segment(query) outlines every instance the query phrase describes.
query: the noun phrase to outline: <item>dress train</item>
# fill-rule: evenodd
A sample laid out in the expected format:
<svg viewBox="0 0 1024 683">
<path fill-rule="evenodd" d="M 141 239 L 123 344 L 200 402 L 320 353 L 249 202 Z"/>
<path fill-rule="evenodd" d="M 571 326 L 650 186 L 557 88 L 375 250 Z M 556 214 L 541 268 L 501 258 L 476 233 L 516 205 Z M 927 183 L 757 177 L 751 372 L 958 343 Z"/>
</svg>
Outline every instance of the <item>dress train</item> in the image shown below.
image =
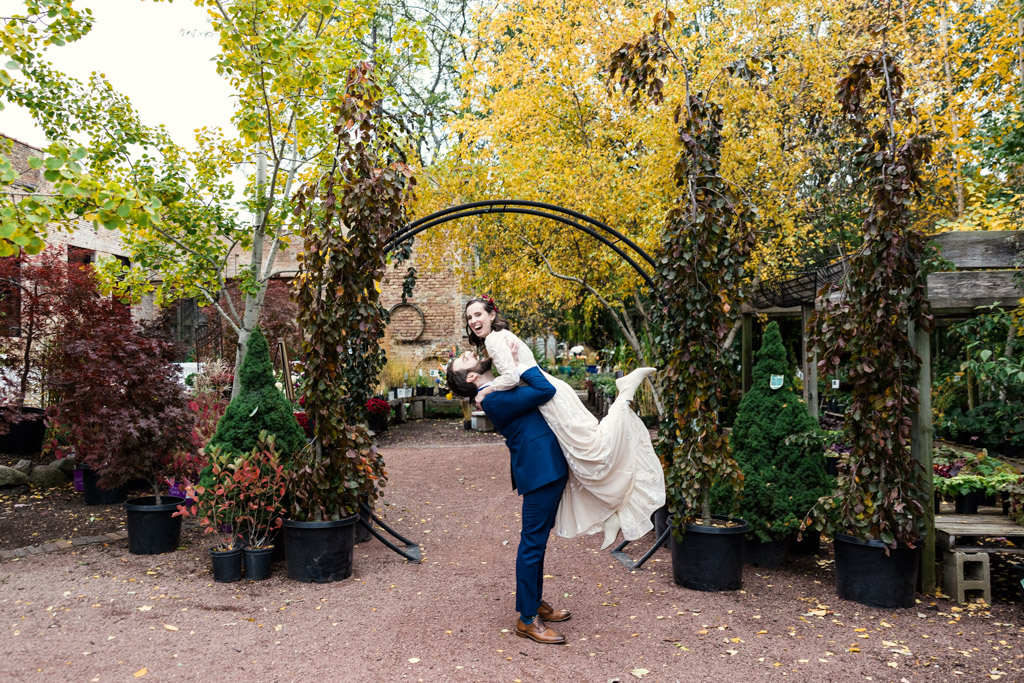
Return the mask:
<svg viewBox="0 0 1024 683">
<path fill-rule="evenodd" d="M 628 403 L 632 399 L 643 380 L 656 371 L 654 367 L 641 367 L 622 377 L 616 379 L 616 386 L 618 390 L 618 394 L 613 405 L 620 402 Z M 606 549 L 616 541 L 621 526 L 618 511 L 613 511 L 604 524 L 604 538 L 601 550 Z"/>
</svg>

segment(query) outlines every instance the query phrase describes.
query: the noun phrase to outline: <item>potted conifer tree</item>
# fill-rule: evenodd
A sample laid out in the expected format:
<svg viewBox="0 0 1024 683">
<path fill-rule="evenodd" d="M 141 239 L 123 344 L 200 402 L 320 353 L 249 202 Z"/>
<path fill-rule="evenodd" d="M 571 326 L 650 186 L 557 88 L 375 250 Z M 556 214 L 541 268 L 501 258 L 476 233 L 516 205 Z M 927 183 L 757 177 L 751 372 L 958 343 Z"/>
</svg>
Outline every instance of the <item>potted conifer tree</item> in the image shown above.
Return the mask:
<svg viewBox="0 0 1024 683">
<path fill-rule="evenodd" d="M 244 527 L 250 519 L 241 511 L 252 496 L 251 487 L 223 486 L 219 480 L 241 471 L 248 472 L 259 469 L 259 463 L 266 465 L 267 439 L 272 441 L 275 461 L 278 453 L 283 463 L 291 463 L 307 442 L 305 435 L 295 416 L 290 402 L 276 386 L 268 343 L 260 328 L 256 327 L 250 335 L 240 369 L 240 392 L 231 401 L 217 425 L 216 431 L 206 448 L 211 460 L 200 473 L 199 481 L 193 490 L 197 503 L 180 508 L 183 514 L 199 514 L 202 519 L 210 520 L 215 530 L 220 526 L 228 527 L 228 543 L 221 542 L 211 549 L 213 553 L 229 552 L 240 563 L 243 557 L 235 541 L 239 535 L 246 535 L 250 530 Z M 224 490 L 239 500 L 224 500 Z M 248 466 L 237 459 L 253 461 Z M 273 545 L 264 541 L 264 547 Z"/>
<path fill-rule="evenodd" d="M 746 540 L 745 557 L 748 564 L 767 567 L 777 566 L 785 561 L 789 547 L 806 515 L 820 497 L 828 491 L 831 480 L 825 472 L 825 463 L 821 443 L 816 440 L 798 440 L 792 438 L 816 430 L 816 421 L 808 412 L 801 396 L 794 388 L 778 324 L 769 322 L 752 373 L 751 386 L 741 400 L 730 437 L 734 456 L 744 474 L 744 488 L 739 515 L 751 526 Z M 731 491 L 720 487 L 716 492 L 716 508 L 727 511 L 731 506 Z"/>
</svg>

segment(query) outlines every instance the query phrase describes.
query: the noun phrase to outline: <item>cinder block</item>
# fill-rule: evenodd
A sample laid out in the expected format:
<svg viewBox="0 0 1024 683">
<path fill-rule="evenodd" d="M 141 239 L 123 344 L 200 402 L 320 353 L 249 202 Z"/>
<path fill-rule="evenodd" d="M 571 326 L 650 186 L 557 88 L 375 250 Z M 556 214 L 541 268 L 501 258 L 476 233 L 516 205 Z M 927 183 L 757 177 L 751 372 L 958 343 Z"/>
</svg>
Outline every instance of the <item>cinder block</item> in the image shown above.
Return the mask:
<svg viewBox="0 0 1024 683">
<path fill-rule="evenodd" d="M 472 429 L 476 431 L 481 431 L 485 432 L 490 431 L 494 431 L 494 426 L 483 411 L 474 411 L 472 414 Z"/>
<path fill-rule="evenodd" d="M 419 419 L 423 419 L 424 415 L 424 407 L 425 399 L 419 399 L 411 401 L 410 412 L 410 419 L 416 420 Z"/>
<path fill-rule="evenodd" d="M 944 585 L 946 593 L 959 603 L 966 602 L 968 592 L 981 592 L 981 596 L 987 604 L 991 604 L 991 590 L 989 557 L 987 553 L 945 552 L 944 557 Z"/>
</svg>

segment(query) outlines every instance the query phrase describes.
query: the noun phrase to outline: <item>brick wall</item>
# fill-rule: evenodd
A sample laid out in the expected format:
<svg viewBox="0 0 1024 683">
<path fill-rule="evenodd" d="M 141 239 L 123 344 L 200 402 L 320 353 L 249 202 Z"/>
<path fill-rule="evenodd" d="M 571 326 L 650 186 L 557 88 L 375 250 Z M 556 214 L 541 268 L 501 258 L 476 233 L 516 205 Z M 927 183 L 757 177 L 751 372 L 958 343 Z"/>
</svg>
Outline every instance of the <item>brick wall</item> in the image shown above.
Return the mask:
<svg viewBox="0 0 1024 683">
<path fill-rule="evenodd" d="M 389 361 L 407 365 L 412 371 L 422 367 L 424 372 L 437 366 L 438 362 L 446 362 L 452 349 L 465 350 L 467 342 L 462 321 L 464 303 L 467 298 L 460 292 L 457 278 L 449 268 L 442 271 L 422 269 L 416 266 L 415 252 L 413 258 L 402 264 L 398 270 L 389 269 L 382 282 L 381 301 L 392 312 L 392 321 L 388 331 L 387 346 Z M 417 267 L 418 275 L 413 295 L 404 305 L 401 300 L 402 282 L 409 266 Z"/>
</svg>

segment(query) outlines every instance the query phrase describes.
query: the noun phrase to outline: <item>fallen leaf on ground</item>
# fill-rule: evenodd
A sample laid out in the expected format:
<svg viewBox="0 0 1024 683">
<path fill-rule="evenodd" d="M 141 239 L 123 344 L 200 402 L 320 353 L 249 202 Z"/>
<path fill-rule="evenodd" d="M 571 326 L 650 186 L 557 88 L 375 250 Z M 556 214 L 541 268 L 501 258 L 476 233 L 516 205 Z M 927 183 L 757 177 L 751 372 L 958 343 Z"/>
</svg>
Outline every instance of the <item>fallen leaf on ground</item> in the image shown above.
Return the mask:
<svg viewBox="0 0 1024 683">
<path fill-rule="evenodd" d="M 148 673 L 148 668 L 142 668 L 134 673 L 134 677 L 136 678 L 140 678 L 147 675 Z"/>
<path fill-rule="evenodd" d="M 414 664 L 420 662 L 420 658 L 415 657 L 407 659 L 409 660 L 407 661 Z"/>
<path fill-rule="evenodd" d="M 149 611 L 153 608 L 152 607 L 151 605 L 143 605 L 137 608 L 137 609 L 144 612 Z"/>
<path fill-rule="evenodd" d="M 630 671 L 630 674 L 638 678 L 642 678 L 646 675 L 650 673 L 649 670 L 642 668 L 637 668 Z"/>
</svg>

